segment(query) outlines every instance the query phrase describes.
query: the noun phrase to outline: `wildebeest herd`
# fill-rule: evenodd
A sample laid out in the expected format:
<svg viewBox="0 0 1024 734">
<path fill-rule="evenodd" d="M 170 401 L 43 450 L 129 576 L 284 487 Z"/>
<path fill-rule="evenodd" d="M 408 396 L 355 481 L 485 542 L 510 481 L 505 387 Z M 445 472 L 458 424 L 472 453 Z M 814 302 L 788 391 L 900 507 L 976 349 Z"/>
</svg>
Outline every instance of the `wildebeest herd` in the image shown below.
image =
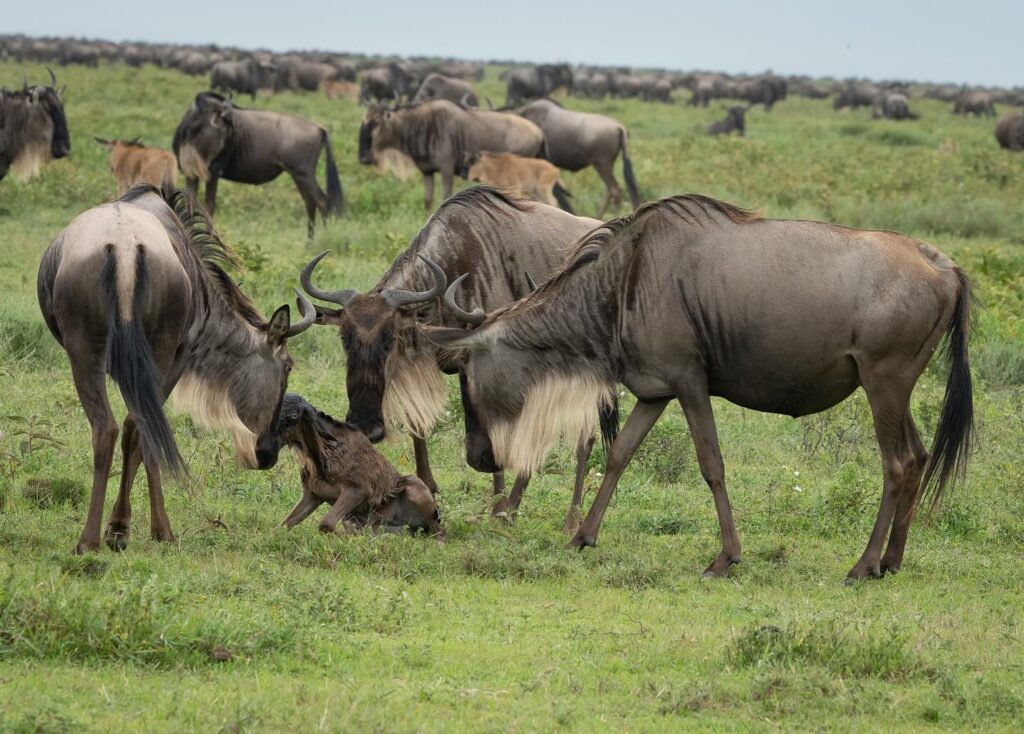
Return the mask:
<svg viewBox="0 0 1024 734">
<path fill-rule="evenodd" d="M 819 99 L 834 93 L 834 109 L 870 107 L 874 117 L 913 121 L 909 85 L 851 80 L 840 84 L 766 74 L 748 78 L 546 65 L 508 70 L 506 106 L 484 110 L 472 83 L 483 71 L 480 65 L 364 62 L 335 55 L 238 54 L 217 49 L 101 44 L 6 37 L 2 54 L 20 60 L 92 64 L 103 58 L 211 73 L 210 90 L 197 93 L 173 135 L 173 154 L 130 140 L 107 140 L 120 197 L 77 216 L 46 250 L 38 274 L 38 297 L 46 325 L 67 353 L 76 390 L 92 430 L 94 485 L 77 553 L 99 549 L 106 487 L 118 434 L 123 454 L 121 484 L 102 539 L 115 551 L 127 547 L 132 483 L 141 464 L 148 474 L 153 538 L 174 538 L 163 504 L 162 472 L 182 477 L 186 471 L 163 406 L 168 397 L 201 424 L 229 428 L 242 468 L 274 467 L 282 445 L 291 448 L 301 468 L 302 497 L 283 523 L 291 527 L 328 502 L 321 531 L 420 528 L 444 538 L 426 440 L 447 404 L 444 374 L 458 375 L 465 418 L 466 461 L 474 470 L 493 473 L 493 515 L 514 518 L 529 481 L 562 435 L 577 443 L 576 483 L 564 525 L 575 548 L 593 545 L 617 484 L 643 439 L 673 398 L 682 408 L 717 513 L 723 548 L 704 573 L 722 577 L 741 557 L 711 405 L 714 396 L 750 409 L 797 417 L 827 410 L 862 386 L 870 406 L 882 462 L 882 500 L 867 546 L 848 577 L 876 577 L 900 569 L 911 520 L 924 502 L 934 506 L 966 467 L 974 425 L 969 351 L 971 287 L 964 273 L 936 247 L 897 233 L 857 230 L 820 222 L 775 220 L 695 193 L 642 204 L 623 125 L 607 116 L 573 110 L 549 96 L 561 89 L 579 97 L 628 96 L 671 103 L 673 90 L 687 87 L 696 106 L 718 99 L 744 100 L 707 128 L 709 134 L 746 133 L 746 115 L 755 104 L 770 110 L 792 93 Z M 258 184 L 288 172 L 305 202 L 310 238 L 317 212 L 325 219 L 343 210 L 341 179 L 326 128 L 299 117 L 237 106 L 228 94 L 357 83 L 366 115 L 358 131 L 358 162 L 370 166 L 394 154 L 422 173 L 428 212 L 434 208 L 434 173 L 441 173 L 443 201 L 375 285 L 364 294 L 315 274 L 324 252 L 295 274 L 298 316 L 285 304 L 266 318 L 227 272 L 237 258 L 212 226 L 218 179 Z M 49 83 L 0 95 L 0 177 L 9 167 L 28 173 L 71 152 L 62 98 L 52 71 Z M 316 325 L 337 328 L 346 360 L 347 415 L 342 422 L 289 391 L 289 341 Z M 926 450 L 909 408 L 912 390 L 944 338 L 948 363 L 946 389 L 931 450 Z M 607 188 L 596 219 L 574 215 L 558 171 L 593 167 Z M 954 114 L 994 115 L 994 105 L 1022 102 L 1015 91 L 931 87 L 924 94 L 952 101 Z M 417 473 L 402 477 L 372 445 L 396 429 L 412 436 Z M 597 427 L 606 446 L 607 468 L 594 503 L 581 522 L 584 481 Z M 995 137 L 1004 149 L 1024 149 L 1024 112 L 999 119 Z M 106 375 L 116 382 L 129 410 L 120 431 L 106 397 Z M 631 212 L 604 222 L 605 211 L 622 207 L 622 189 L 612 170 L 620 156 Z M 621 431 L 618 418 L 620 385 L 637 399 Z M 490 184 L 452 193 L 455 175 Z M 325 190 L 315 178 L 321 153 L 327 162 Z M 186 190 L 175 188 L 175 165 L 185 174 Z M 517 475 L 506 496 L 505 470 Z M 194 198 L 205 181 L 205 207 Z"/>
</svg>

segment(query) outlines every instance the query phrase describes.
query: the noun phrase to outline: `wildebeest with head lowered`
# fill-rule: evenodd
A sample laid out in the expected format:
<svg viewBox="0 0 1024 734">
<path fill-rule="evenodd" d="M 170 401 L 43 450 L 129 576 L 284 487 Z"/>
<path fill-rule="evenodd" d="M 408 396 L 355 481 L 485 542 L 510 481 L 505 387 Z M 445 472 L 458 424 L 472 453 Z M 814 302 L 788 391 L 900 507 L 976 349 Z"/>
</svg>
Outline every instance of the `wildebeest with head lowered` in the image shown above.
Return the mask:
<svg viewBox="0 0 1024 734">
<path fill-rule="evenodd" d="M 303 118 L 269 111 L 240 108 L 221 96 L 211 92 L 204 92 L 197 95 L 176 129 L 173 141 L 173 148 L 190 193 L 197 196 L 199 181 L 206 181 L 205 204 L 210 216 L 215 212 L 217 186 L 220 178 L 241 183 L 262 184 L 273 180 L 286 171 L 295 183 L 306 207 L 308 236 L 312 238 L 317 210 L 325 218 L 342 210 L 343 193 L 327 130 Z M 326 155 L 326 195 L 316 182 L 316 169 L 321 149 Z"/>
<path fill-rule="evenodd" d="M 540 281 L 548 277 L 562 261 L 572 242 L 600 224 L 597 220 L 582 218 L 536 203 L 514 199 L 501 192 L 477 186 L 447 198 L 372 289 L 363 294 L 353 289 L 322 290 L 324 275 L 319 275 L 320 287 L 313 284 L 313 271 L 324 255 L 314 258 L 302 272 L 301 283 L 309 296 L 338 305 L 339 309 L 318 307 L 318 323 L 338 326 L 346 355 L 349 408 L 346 420 L 359 428 L 374 442 L 384 439 L 387 424 L 402 425 L 412 433 L 418 476 L 435 490 L 425 440 L 445 407 L 446 395 L 440 372 L 456 372 L 461 364 L 420 336 L 414 326 L 419 321 L 452 325 L 459 323 L 457 316 L 440 309 L 441 283 L 468 274 L 468 290 L 473 302 L 493 309 L 527 295 L 531 290 L 528 274 Z M 475 412 L 464 392 L 467 428 L 467 462 L 478 471 L 498 472 L 486 435 L 477 431 Z"/>
<path fill-rule="evenodd" d="M 177 172 L 177 162 L 175 156 L 167 151 L 143 145 L 138 138 L 130 141 L 118 140 L 112 141 L 97 137 L 96 141 L 108 148 L 110 155 L 110 167 L 117 181 L 119 195 L 124 193 L 134 185 L 146 183 L 156 186 L 171 187 L 176 186 Z"/>
<path fill-rule="evenodd" d="M 558 88 L 565 87 L 571 94 L 573 83 L 573 73 L 568 64 L 545 64 L 530 67 L 510 69 L 501 76 L 506 80 L 507 90 L 506 106 L 516 106 L 527 100 L 548 96 Z"/>
<path fill-rule="evenodd" d="M 461 105 L 475 107 L 479 104 L 477 95 L 472 86 L 466 81 L 445 76 L 436 72 L 428 75 L 423 81 L 412 100 L 412 104 L 417 104 L 435 99 L 445 99 Z"/>
<path fill-rule="evenodd" d="M 292 325 L 287 304 L 266 321 L 222 268 L 235 260 L 230 250 L 218 239 L 205 213 L 184 192 L 140 185 L 115 202 L 94 208 L 75 218 L 44 252 L 38 275 L 38 299 L 47 326 L 68 354 L 76 390 L 91 426 L 94 457 L 92 492 L 87 519 L 75 552 L 98 550 L 105 493 L 118 431 L 105 390 L 107 374 L 117 383 L 128 409 L 122 436 L 123 463 L 120 490 L 104 538 L 112 551 L 125 548 L 129 532 L 131 487 L 140 463 L 144 463 L 149 483 L 152 538 L 159 540 L 174 539 L 162 500 L 161 465 L 177 474 L 183 463 L 162 406 L 173 389 L 177 400 L 201 423 L 228 427 L 232 432 L 239 461 L 247 468 L 267 469 L 276 463 L 279 451 L 278 414 L 292 364 L 286 341 L 311 326 L 315 314 L 312 305 L 300 296 L 304 319 Z"/>
<path fill-rule="evenodd" d="M 634 208 L 640 206 L 640 198 L 627 148 L 628 133 L 622 124 L 604 115 L 567 110 L 553 100 L 544 99 L 531 102 L 516 110 L 518 114 L 533 122 L 542 129 L 545 141 L 543 157 L 564 170 L 577 171 L 592 165 L 606 186 L 606 192 L 597 218 L 603 217 L 609 205 L 620 207 L 622 202 L 622 190 L 614 176 L 614 164 L 621 152 L 625 184 Z"/>
<path fill-rule="evenodd" d="M 64 89 L 56 89 L 56 80 L 51 70 L 51 86 L 29 86 L 27 76 L 20 91 L 10 91 L 5 88 L 0 89 L 0 181 L 12 167 L 19 176 L 27 178 L 37 174 L 41 166 L 50 160 L 63 158 L 71 152 L 70 139 L 62 100 Z"/>
<path fill-rule="evenodd" d="M 569 213 L 573 213 L 569 200 L 570 195 L 561 182 L 559 171 L 554 165 L 547 161 L 534 158 L 526 158 L 508 153 L 498 153 L 482 152 L 470 164 L 467 174 L 469 180 L 509 190 L 519 196 L 525 196 L 552 206 L 558 206 Z"/>
<path fill-rule="evenodd" d="M 607 473 L 590 512 L 571 543 L 577 547 L 592 546 L 615 487 L 631 456 L 673 397 L 682 404 L 701 471 L 715 499 L 723 549 L 705 573 L 719 577 L 740 560 L 740 545 L 725 487 L 724 470 L 710 399 L 714 395 L 753 410 L 799 416 L 826 410 L 863 386 L 872 411 L 884 477 L 882 502 L 865 552 L 849 573 L 850 578 L 876 577 L 900 568 L 911 519 L 923 496 L 931 492 L 934 506 L 967 462 L 973 423 L 972 385 L 968 357 L 970 288 L 966 277 L 949 258 L 930 245 L 893 232 L 861 231 L 818 222 L 770 220 L 706 197 L 691 195 L 662 200 L 606 225 L 582 240 L 560 270 L 532 296 L 492 313 L 472 331 L 421 326 L 427 336 L 448 350 L 464 349 L 469 393 L 490 436 L 496 461 L 523 472 L 539 465 L 560 420 L 569 427 L 586 420 L 588 407 L 623 383 L 639 400 L 609 453 Z M 930 459 L 909 410 L 911 392 L 944 334 L 948 336 L 949 377 Z"/>
<path fill-rule="evenodd" d="M 995 137 L 1002 148 L 1014 151 L 1024 150 L 1024 112 L 1015 112 L 1006 115 L 998 120 L 995 130 Z"/>
<path fill-rule="evenodd" d="M 273 64 L 253 59 L 238 61 L 222 61 L 214 64 L 211 70 L 210 89 L 243 94 L 249 94 L 254 100 L 259 89 L 271 87 L 274 70 Z"/>
<path fill-rule="evenodd" d="M 544 144 L 544 134 L 538 126 L 520 116 L 499 112 L 464 108 L 447 100 L 438 99 L 416 106 L 393 109 L 377 105 L 369 107 L 360 128 L 358 157 L 361 164 L 373 165 L 384 150 L 396 150 L 411 159 L 423 176 L 426 208 L 432 210 L 434 194 L 434 174 L 440 171 L 444 198 L 452 194 L 454 174 L 464 176 L 472 159 L 480 152 L 508 152 L 527 157 L 534 157 Z"/>
<path fill-rule="evenodd" d="M 393 63 L 385 66 L 376 67 L 363 70 L 360 74 L 360 99 L 368 104 L 372 101 L 396 100 L 400 101 L 409 97 L 416 92 L 417 82 L 415 78 L 409 71 L 399 64 Z"/>
</svg>

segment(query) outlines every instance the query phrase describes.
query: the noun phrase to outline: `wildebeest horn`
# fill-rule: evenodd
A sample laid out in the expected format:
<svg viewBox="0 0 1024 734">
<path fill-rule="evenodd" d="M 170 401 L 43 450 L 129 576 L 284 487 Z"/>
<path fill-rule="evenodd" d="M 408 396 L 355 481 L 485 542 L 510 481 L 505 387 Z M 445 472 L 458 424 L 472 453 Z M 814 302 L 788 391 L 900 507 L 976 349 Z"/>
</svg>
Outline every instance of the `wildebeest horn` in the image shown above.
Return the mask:
<svg viewBox="0 0 1024 734">
<path fill-rule="evenodd" d="M 24 93 L 28 93 L 29 89 L 28 77 L 27 72 L 24 74 L 23 81 L 23 91 Z"/>
<path fill-rule="evenodd" d="M 525 276 L 529 289 L 531 293 L 537 290 L 538 286 L 532 277 L 529 271 L 525 271 Z"/>
<path fill-rule="evenodd" d="M 288 330 L 287 337 L 289 338 L 297 336 L 309 328 L 314 322 L 316 318 L 316 311 L 312 304 L 298 289 L 294 289 L 296 294 L 299 311 L 303 318 L 297 323 L 291 324 Z"/>
<path fill-rule="evenodd" d="M 319 262 L 327 255 L 329 251 L 324 251 L 311 260 L 303 269 L 300 276 L 300 281 L 303 288 L 310 296 L 346 307 L 354 297 L 359 295 L 358 290 L 348 289 L 333 291 L 323 291 L 312 284 L 311 277 L 313 271 Z"/>
<path fill-rule="evenodd" d="M 468 108 L 470 106 L 468 101 L 469 99 L 470 93 L 466 92 L 460 100 L 460 106 Z"/>
<path fill-rule="evenodd" d="M 99 144 L 107 146 L 111 145 L 111 141 L 101 138 L 97 136 L 94 136 L 94 138 Z"/>
<path fill-rule="evenodd" d="M 435 282 L 431 289 L 421 292 L 393 289 L 387 289 L 381 293 L 382 299 L 393 308 L 416 304 L 425 303 L 438 297 L 445 292 L 447 281 L 444 271 L 440 266 L 422 255 L 417 255 L 428 267 L 431 271 Z"/>
<path fill-rule="evenodd" d="M 485 95 L 485 99 L 488 105 L 488 107 L 491 111 L 495 111 L 495 107 L 492 101 L 489 97 Z"/>
<path fill-rule="evenodd" d="M 51 87 L 55 89 L 57 85 L 57 81 L 55 75 L 49 66 L 45 68 L 49 74 L 51 82 Z"/>
<path fill-rule="evenodd" d="M 478 307 L 471 312 L 467 312 L 455 303 L 454 295 L 461 283 L 469 274 L 465 273 L 456 279 L 446 291 L 444 297 L 444 304 L 447 310 L 456 318 L 466 324 L 472 326 L 478 326 L 486 318 L 486 314 L 482 309 Z"/>
</svg>

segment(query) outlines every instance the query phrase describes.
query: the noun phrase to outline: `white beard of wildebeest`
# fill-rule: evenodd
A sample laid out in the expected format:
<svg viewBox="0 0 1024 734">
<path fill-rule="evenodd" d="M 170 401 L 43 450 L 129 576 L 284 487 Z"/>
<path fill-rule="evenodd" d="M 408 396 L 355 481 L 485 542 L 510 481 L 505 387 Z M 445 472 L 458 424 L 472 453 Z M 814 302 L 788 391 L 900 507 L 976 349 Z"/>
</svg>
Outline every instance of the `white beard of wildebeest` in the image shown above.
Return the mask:
<svg viewBox="0 0 1024 734">
<path fill-rule="evenodd" d="M 417 438 L 425 438 L 433 429 L 445 408 L 447 393 L 434 357 L 421 351 L 414 354 L 407 353 L 403 343 L 400 339 L 387 362 L 384 394 L 382 402 L 383 417 L 389 428 L 400 430 L 405 429 Z"/>
</svg>

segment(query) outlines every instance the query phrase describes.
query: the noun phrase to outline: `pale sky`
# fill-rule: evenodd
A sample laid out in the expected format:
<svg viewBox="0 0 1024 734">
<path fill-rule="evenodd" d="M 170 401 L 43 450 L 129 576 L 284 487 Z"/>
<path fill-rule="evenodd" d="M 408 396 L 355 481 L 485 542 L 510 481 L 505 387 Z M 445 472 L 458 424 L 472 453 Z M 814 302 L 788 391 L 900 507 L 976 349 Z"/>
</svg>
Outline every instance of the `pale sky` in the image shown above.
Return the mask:
<svg viewBox="0 0 1024 734">
<path fill-rule="evenodd" d="M 363 53 L 444 56 L 472 59 L 510 59 L 747 72 L 772 71 L 817 76 L 888 78 L 1024 86 L 1021 33 L 1024 26 L 1024 0 L 977 0 L 955 3 L 944 0 L 845 0 L 838 2 L 727 0 L 697 2 L 661 0 L 567 2 L 563 0 L 515 0 L 503 2 L 448 0 L 349 0 L 258 3 L 248 0 L 181 0 L 130 4 L 105 0 L 48 0 L 42 7 L 29 2 L 10 3 L 4 8 L 2 32 L 170 42 L 216 43 L 278 50 L 315 48 Z"/>
</svg>

